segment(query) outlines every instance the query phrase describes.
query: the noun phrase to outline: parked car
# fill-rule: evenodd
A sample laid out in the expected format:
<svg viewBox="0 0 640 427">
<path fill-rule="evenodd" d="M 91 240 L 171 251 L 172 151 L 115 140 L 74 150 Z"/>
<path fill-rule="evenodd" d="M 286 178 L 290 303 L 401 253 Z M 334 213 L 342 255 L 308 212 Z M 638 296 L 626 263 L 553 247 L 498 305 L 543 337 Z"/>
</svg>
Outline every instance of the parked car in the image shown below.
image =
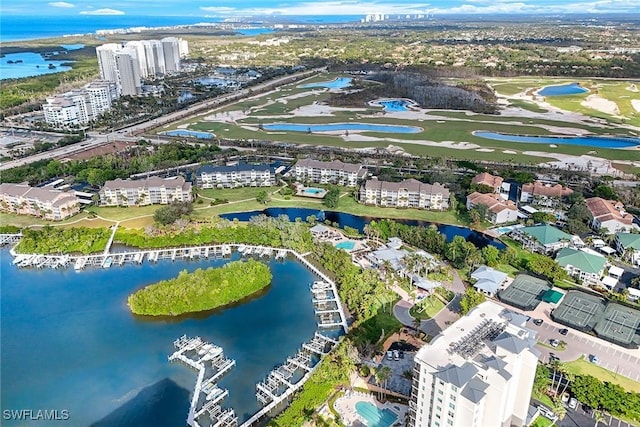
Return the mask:
<svg viewBox="0 0 640 427">
<path fill-rule="evenodd" d="M 568 329 L 567 328 L 563 328 L 559 330 L 559 333 L 562 335 L 567 335 L 568 331 Z"/>
<path fill-rule="evenodd" d="M 393 360 L 393 353 L 392 351 L 388 351 L 386 352 L 387 360 Z"/>
<path fill-rule="evenodd" d="M 533 323 L 538 326 L 539 326 L 543 323 L 543 319 L 534 319 Z"/>
<path fill-rule="evenodd" d="M 550 342 L 551 346 L 555 348 L 556 346 L 557 348 L 559 344 L 559 340 L 555 339 L 551 339 Z"/>
<path fill-rule="evenodd" d="M 573 398 L 571 398 L 568 403 L 568 408 L 572 409 L 576 409 L 578 404 L 578 403 L 577 399 Z"/>
<path fill-rule="evenodd" d="M 398 361 L 400 358 L 398 350 L 393 350 L 393 356 L 395 361 Z"/>
<path fill-rule="evenodd" d="M 404 351 L 400 350 L 402 351 L 399 351 L 399 355 L 401 359 L 404 359 Z"/>
<path fill-rule="evenodd" d="M 545 406 L 540 404 L 539 406 L 538 404 L 538 409 L 541 415 L 549 419 L 554 420 L 556 419 L 556 415 L 554 414 L 552 410 Z"/>
<path fill-rule="evenodd" d="M 589 360 L 590 362 L 595 364 L 599 364 L 599 359 L 597 355 L 589 355 Z"/>
<path fill-rule="evenodd" d="M 553 353 L 549 353 L 549 361 L 550 363 L 556 360 L 560 360 L 558 356 L 557 356 Z"/>
</svg>

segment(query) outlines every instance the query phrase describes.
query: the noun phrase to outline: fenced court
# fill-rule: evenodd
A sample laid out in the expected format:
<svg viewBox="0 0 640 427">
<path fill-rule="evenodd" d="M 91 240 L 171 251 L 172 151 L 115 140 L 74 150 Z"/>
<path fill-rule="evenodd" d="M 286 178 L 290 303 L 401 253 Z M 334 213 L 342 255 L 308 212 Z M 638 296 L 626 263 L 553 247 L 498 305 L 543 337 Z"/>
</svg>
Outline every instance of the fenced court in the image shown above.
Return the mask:
<svg viewBox="0 0 640 427">
<path fill-rule="evenodd" d="M 601 318 L 605 310 L 606 304 L 604 299 L 578 291 L 568 291 L 562 302 L 551 314 L 552 319 L 558 322 L 583 331 L 593 329 Z"/>
<path fill-rule="evenodd" d="M 519 274 L 514 280 L 510 286 L 504 290 L 499 292 L 498 296 L 501 301 L 527 311 L 534 310 L 541 301 L 542 295 L 551 288 L 550 284 L 544 280 L 523 274 Z"/>
<path fill-rule="evenodd" d="M 609 302 L 599 322 L 595 325 L 594 330 L 599 337 L 626 347 L 637 347 L 640 343 L 640 311 L 617 304 Z"/>
</svg>

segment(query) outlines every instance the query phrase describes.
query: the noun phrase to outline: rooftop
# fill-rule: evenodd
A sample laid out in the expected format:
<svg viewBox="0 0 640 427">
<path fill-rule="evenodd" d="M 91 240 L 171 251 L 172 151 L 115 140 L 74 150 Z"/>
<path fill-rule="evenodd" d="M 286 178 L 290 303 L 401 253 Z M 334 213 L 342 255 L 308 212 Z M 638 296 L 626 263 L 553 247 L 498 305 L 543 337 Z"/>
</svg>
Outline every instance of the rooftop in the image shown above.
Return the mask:
<svg viewBox="0 0 640 427">
<path fill-rule="evenodd" d="M 585 203 L 592 216 L 602 223 L 606 221 L 614 220 L 627 225 L 631 225 L 633 222 L 633 216 L 630 214 L 624 211 L 624 205 L 620 202 L 603 199 L 599 197 L 594 197 L 592 198 L 586 199 Z"/>
<path fill-rule="evenodd" d="M 620 243 L 624 249 L 631 248 L 635 250 L 640 250 L 640 234 L 634 233 L 628 233 L 620 232 L 616 234 L 616 238 Z"/>
<path fill-rule="evenodd" d="M 562 248 L 556 256 L 556 260 L 560 266 L 565 267 L 570 265 L 586 273 L 598 274 L 603 270 L 607 260 L 602 256 L 591 254 L 583 251 L 570 248 Z"/>
<path fill-rule="evenodd" d="M 268 171 L 272 169 L 268 164 L 260 163 L 262 164 L 251 164 L 244 162 L 239 162 L 233 165 L 213 165 L 209 164 L 201 167 L 197 170 L 196 175 L 201 175 L 204 173 L 208 174 L 221 173 L 233 172 L 252 171 Z"/>
<path fill-rule="evenodd" d="M 559 184 L 551 185 L 553 184 L 546 184 L 539 181 L 535 181 L 534 183 L 527 183 L 522 186 L 522 192 L 533 194 L 534 196 L 555 197 L 560 198 L 569 196 L 574 192 L 569 188 L 565 187 Z"/>
<path fill-rule="evenodd" d="M 339 160 L 334 160 L 330 162 L 320 161 L 308 158 L 297 161 L 295 166 L 299 167 L 321 169 L 326 169 L 337 170 L 354 173 L 358 173 L 358 175 L 364 175 L 366 172 L 362 164 L 345 163 Z"/>
<path fill-rule="evenodd" d="M 506 209 L 517 211 L 517 205 L 511 201 L 506 200 L 502 199 L 500 195 L 496 194 L 487 194 L 475 192 L 467 196 L 472 205 L 483 205 L 487 207 L 489 211 L 497 214 L 498 213 Z"/>
<path fill-rule="evenodd" d="M 499 176 L 495 176 L 485 172 L 484 172 L 475 176 L 471 181 L 472 184 L 481 184 L 489 186 L 495 189 L 497 189 L 501 186 L 503 182 L 503 178 Z"/>
<path fill-rule="evenodd" d="M 405 190 L 406 191 L 424 194 L 442 194 L 443 199 L 448 199 L 450 194 L 448 189 L 440 183 L 428 184 L 423 183 L 415 179 L 410 179 L 399 182 L 382 181 L 374 178 L 365 182 L 364 185 L 365 190 L 370 189 L 376 190 L 397 191 Z"/>
<path fill-rule="evenodd" d="M 562 240 L 571 240 L 572 236 L 555 227 L 546 224 L 520 228 L 519 232 L 529 235 L 543 245 L 553 244 Z"/>
</svg>

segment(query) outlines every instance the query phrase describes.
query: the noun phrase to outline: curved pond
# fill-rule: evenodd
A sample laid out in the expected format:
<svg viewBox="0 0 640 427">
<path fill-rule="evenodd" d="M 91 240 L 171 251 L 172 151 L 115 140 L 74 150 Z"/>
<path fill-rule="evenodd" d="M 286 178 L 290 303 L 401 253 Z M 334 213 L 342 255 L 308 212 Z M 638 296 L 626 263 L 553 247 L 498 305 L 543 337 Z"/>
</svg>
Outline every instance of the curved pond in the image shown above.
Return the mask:
<svg viewBox="0 0 640 427">
<path fill-rule="evenodd" d="M 342 228 L 348 226 L 356 229 L 362 233 L 365 225 L 374 220 L 379 220 L 382 218 L 363 216 L 359 216 L 347 213 L 303 208 L 268 208 L 261 211 L 253 211 L 222 214 L 219 216 L 230 220 L 237 219 L 240 221 L 248 221 L 253 217 L 262 214 L 272 217 L 277 217 L 281 215 L 287 215 L 292 222 L 297 218 L 304 220 L 314 214 L 319 221 L 323 221 L 328 220 L 337 224 Z M 456 236 L 461 236 L 473 243 L 480 248 L 489 245 L 494 246 L 501 250 L 506 246 L 501 242 L 490 237 L 485 234 L 466 227 L 443 224 L 435 224 L 427 221 L 404 219 L 391 219 L 400 223 L 413 226 L 421 226 L 426 227 L 435 225 L 441 233 L 445 235 L 447 241 L 451 241 Z"/>
<path fill-rule="evenodd" d="M 569 83 L 571 84 L 555 85 L 547 86 L 543 87 L 539 92 L 538 90 L 538 95 L 545 96 L 554 96 L 573 95 L 587 92 L 589 90 L 579 85 L 579 83 Z"/>
<path fill-rule="evenodd" d="M 383 100 L 379 100 L 371 101 L 369 105 L 378 106 L 382 106 L 386 112 L 400 112 L 409 111 L 409 106 L 416 104 L 413 102 L 408 100 L 402 99 L 385 99 Z"/>
<path fill-rule="evenodd" d="M 418 133 L 422 131 L 422 128 L 413 126 L 389 125 L 361 123 L 339 123 L 320 125 L 306 124 L 280 123 L 264 124 L 263 129 L 271 131 L 284 131 L 307 132 L 351 131 L 365 131 L 389 133 Z"/>
<path fill-rule="evenodd" d="M 339 77 L 331 81 L 323 81 L 303 84 L 298 86 L 300 88 L 316 88 L 320 87 L 322 88 L 337 89 L 341 89 L 349 86 L 352 82 L 352 78 L 346 77 Z"/>
<path fill-rule="evenodd" d="M 187 130 L 183 129 L 178 129 L 180 130 L 175 130 L 163 132 L 161 134 L 170 136 L 181 137 L 189 137 L 201 139 L 211 139 L 215 137 L 215 134 L 207 132 Z"/>
<path fill-rule="evenodd" d="M 46 60 L 41 54 L 30 52 L 23 52 L 21 53 L 13 53 L 4 55 L 0 59 L 0 80 L 16 78 L 32 77 L 41 75 L 69 71 L 73 67 L 64 64 L 68 64 L 73 61 L 63 60 L 61 55 L 61 60 Z"/>
<path fill-rule="evenodd" d="M 168 362 L 167 357 L 173 350 L 173 341 L 182 335 L 199 336 L 223 347 L 226 355 L 236 360 L 236 366 L 218 384 L 230 391 L 222 406 L 234 408 L 241 423 L 259 408 L 255 395 L 255 384 L 266 376 L 271 369 L 296 353 L 303 342 L 309 340 L 317 329 L 309 284 L 317 278 L 303 266 L 292 259 L 282 261 L 266 260 L 273 274 L 273 283 L 262 295 L 222 310 L 170 319 L 152 319 L 132 315 L 126 305 L 127 295 L 145 285 L 176 276 L 182 270 L 222 266 L 230 260 L 216 259 L 197 261 L 167 260 L 152 264 L 113 266 L 109 269 L 93 268 L 78 273 L 71 269 L 19 269 L 11 265 L 12 258 L 6 248 L 0 251 L 1 342 L 2 378 L 1 398 L 3 410 L 27 408 L 69 410 L 69 420 L 20 422 L 3 419 L 2 426 L 67 426 L 172 427 L 184 425 L 197 373 L 181 364 Z M 235 252 L 231 259 L 239 259 Z"/>
<path fill-rule="evenodd" d="M 523 143 L 542 144 L 575 145 L 603 148 L 627 148 L 640 146 L 640 138 L 626 137 L 587 136 L 546 136 L 518 135 L 481 131 L 476 131 L 472 134 L 482 138 L 503 141 Z"/>
</svg>

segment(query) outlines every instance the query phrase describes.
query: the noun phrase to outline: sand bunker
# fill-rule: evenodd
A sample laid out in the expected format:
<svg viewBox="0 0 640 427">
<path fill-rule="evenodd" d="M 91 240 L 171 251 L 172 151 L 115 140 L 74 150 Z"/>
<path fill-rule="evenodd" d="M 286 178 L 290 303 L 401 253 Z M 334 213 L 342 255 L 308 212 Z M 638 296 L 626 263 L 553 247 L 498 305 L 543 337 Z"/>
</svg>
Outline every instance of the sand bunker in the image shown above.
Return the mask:
<svg viewBox="0 0 640 427">
<path fill-rule="evenodd" d="M 636 85 L 634 84 L 629 84 L 631 85 L 626 88 L 626 89 L 632 92 L 637 92 L 639 91 Z"/>
<path fill-rule="evenodd" d="M 585 100 L 581 102 L 582 106 L 596 110 L 607 114 L 614 115 L 619 115 L 620 113 L 619 109 L 616 103 L 602 97 L 598 95 L 593 94 L 588 96 Z"/>
<path fill-rule="evenodd" d="M 495 149 L 481 148 L 479 149 L 475 150 L 477 151 L 480 152 L 493 152 L 494 150 Z"/>
<path fill-rule="evenodd" d="M 631 100 L 631 104 L 636 111 L 639 112 L 640 112 L 640 100 L 634 99 L 635 100 Z"/>
<path fill-rule="evenodd" d="M 517 152 L 512 150 L 503 150 L 503 153 L 508 154 L 517 154 Z"/>
</svg>

